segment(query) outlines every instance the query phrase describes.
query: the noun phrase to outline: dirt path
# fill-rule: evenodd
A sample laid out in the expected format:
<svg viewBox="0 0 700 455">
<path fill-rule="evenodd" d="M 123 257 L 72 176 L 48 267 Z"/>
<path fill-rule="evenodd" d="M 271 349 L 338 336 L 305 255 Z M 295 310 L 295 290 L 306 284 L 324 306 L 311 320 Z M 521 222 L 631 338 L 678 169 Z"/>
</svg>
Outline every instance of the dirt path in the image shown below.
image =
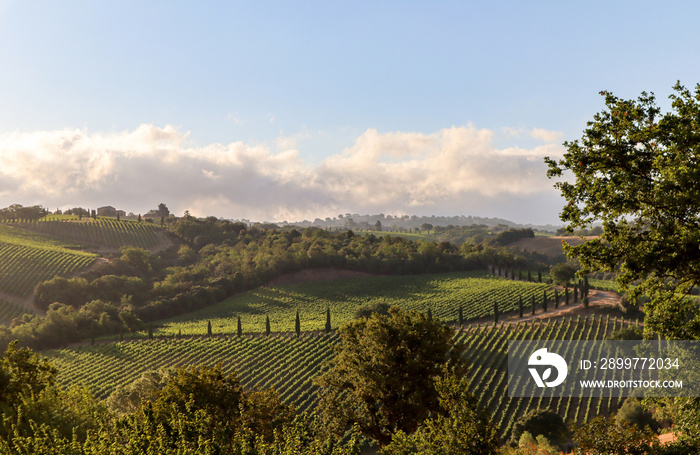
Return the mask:
<svg viewBox="0 0 700 455">
<path fill-rule="evenodd" d="M 499 324 L 504 323 L 524 321 L 539 320 L 584 314 L 590 314 L 601 308 L 608 308 L 616 306 L 619 302 L 620 298 L 618 294 L 614 292 L 597 290 L 591 289 L 589 293 L 589 308 L 584 308 L 580 298 L 578 302 L 567 305 L 560 303 L 558 308 L 554 308 L 554 303 L 550 302 L 547 313 L 542 311 L 541 305 L 538 306 L 536 314 L 532 315 L 527 310 L 522 319 L 518 317 L 519 315 L 518 311 L 513 311 L 499 315 Z M 486 324 L 491 324 L 495 321 L 492 315 L 467 322 L 464 326 L 469 327 Z M 558 289 L 562 293 L 563 289 Z"/>
</svg>

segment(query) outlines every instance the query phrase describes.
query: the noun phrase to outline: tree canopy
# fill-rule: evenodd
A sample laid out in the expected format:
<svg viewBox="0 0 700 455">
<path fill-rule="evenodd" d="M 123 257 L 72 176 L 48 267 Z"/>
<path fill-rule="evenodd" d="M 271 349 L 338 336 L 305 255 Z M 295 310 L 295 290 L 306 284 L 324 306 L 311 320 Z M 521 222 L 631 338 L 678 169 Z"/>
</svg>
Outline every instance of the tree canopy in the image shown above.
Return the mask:
<svg viewBox="0 0 700 455">
<path fill-rule="evenodd" d="M 455 346 L 450 329 L 436 320 L 412 311 L 405 312 L 393 307 L 388 315 L 374 314 L 368 318 L 361 318 L 339 329 L 342 342 L 329 370 L 316 381 L 321 387 L 321 409 L 330 429 L 342 434 L 349 425 L 356 425 L 361 433 L 373 439 L 383 446 L 391 442 L 393 435 L 400 431 L 410 435 L 432 413 L 446 412 L 441 407 L 437 388 L 438 380 L 449 369 L 456 374 L 464 374 L 464 364 L 460 354 L 460 346 Z"/>
<path fill-rule="evenodd" d="M 555 183 L 567 203 L 560 214 L 569 231 L 590 227 L 593 222 L 602 221 L 603 232 L 600 238 L 588 241 L 578 246 L 567 246 L 567 251 L 579 260 L 583 273 L 595 270 L 618 272 L 618 282 L 625 289 L 635 282 L 641 282 L 631 293 L 633 300 L 644 293 L 652 297 L 644 309 L 646 313 L 645 328 L 650 334 L 654 332 L 676 339 L 700 339 L 700 317 L 696 305 L 685 297 L 700 281 L 700 84 L 692 92 L 677 82 L 671 95 L 672 109 L 664 114 L 657 105 L 654 95 L 644 92 L 635 100 L 620 99 L 608 92 L 602 92 L 606 107 L 589 121 L 581 139 L 563 143 L 567 149 L 561 160 L 546 158 L 549 177 L 562 179 Z"/>
</svg>

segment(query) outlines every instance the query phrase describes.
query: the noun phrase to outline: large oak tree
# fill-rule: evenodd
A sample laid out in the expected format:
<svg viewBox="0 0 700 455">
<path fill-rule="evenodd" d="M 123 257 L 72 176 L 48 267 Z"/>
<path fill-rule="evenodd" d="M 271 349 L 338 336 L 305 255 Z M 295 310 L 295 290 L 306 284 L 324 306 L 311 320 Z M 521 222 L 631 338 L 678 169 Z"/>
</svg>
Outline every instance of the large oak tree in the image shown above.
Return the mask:
<svg viewBox="0 0 700 455">
<path fill-rule="evenodd" d="M 579 260 L 583 273 L 594 270 L 617 271 L 619 284 L 633 289 L 631 295 L 633 299 L 645 293 L 652 298 L 646 307 L 645 329 L 649 335 L 654 332 L 676 339 L 700 339 L 700 315 L 696 304 L 686 296 L 700 284 L 700 84 L 692 92 L 677 83 L 671 96 L 672 109 L 664 114 L 657 104 L 654 95 L 643 92 L 636 100 L 621 99 L 608 92 L 601 92 L 607 106 L 589 122 L 580 139 L 563 143 L 567 149 L 562 159 L 544 158 L 549 167 L 547 176 L 560 179 L 556 184 L 566 202 L 561 215 L 569 230 L 590 227 L 593 222 L 602 222 L 603 232 L 600 238 L 588 241 L 578 246 L 567 246 L 568 252 Z"/>
</svg>

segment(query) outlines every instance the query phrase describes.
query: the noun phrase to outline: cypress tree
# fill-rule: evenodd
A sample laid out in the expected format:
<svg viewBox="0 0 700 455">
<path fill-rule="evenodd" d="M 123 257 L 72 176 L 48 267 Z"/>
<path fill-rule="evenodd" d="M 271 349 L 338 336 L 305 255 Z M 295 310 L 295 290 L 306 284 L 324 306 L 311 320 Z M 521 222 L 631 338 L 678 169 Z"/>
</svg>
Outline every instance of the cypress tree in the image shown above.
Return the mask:
<svg viewBox="0 0 700 455">
<path fill-rule="evenodd" d="M 558 291 L 556 288 L 554 292 L 555 304 L 555 309 L 558 309 L 559 305 L 559 296 Z"/>
<path fill-rule="evenodd" d="M 530 282 L 532 281 L 531 271 L 528 269 L 527 277 L 527 281 Z"/>
<path fill-rule="evenodd" d="M 298 338 L 299 335 L 300 337 L 300 319 L 299 312 L 298 309 L 296 313 L 295 326 L 295 332 Z"/>
<path fill-rule="evenodd" d="M 432 320 L 432 311 L 430 305 L 427 312 L 427 318 L 430 320 Z"/>
<path fill-rule="evenodd" d="M 207 326 L 207 335 L 210 339 L 213 336 L 211 323 L 212 322 L 208 321 Z"/>
<path fill-rule="evenodd" d="M 568 285 L 566 285 L 565 288 L 565 305 L 568 306 L 570 302 L 570 298 Z"/>
<path fill-rule="evenodd" d="M 241 319 L 239 315 L 237 318 L 237 336 L 240 337 L 242 336 L 242 328 Z"/>
<path fill-rule="evenodd" d="M 547 290 L 543 291 L 543 300 L 542 304 L 543 308 L 543 312 L 547 312 L 547 303 L 548 305 L 547 299 L 547 295 L 546 291 Z"/>
<path fill-rule="evenodd" d="M 270 335 L 271 331 L 269 316 L 270 315 L 266 315 L 266 327 L 265 331 L 266 335 Z"/>
<path fill-rule="evenodd" d="M 523 304 L 522 295 L 520 295 L 519 298 L 519 318 L 523 318 Z"/>
<path fill-rule="evenodd" d="M 536 309 L 536 303 L 534 294 L 532 294 L 531 299 L 531 304 L 532 310 L 531 308 L 532 314 L 533 315 L 535 315 Z"/>
<path fill-rule="evenodd" d="M 494 302 L 494 323 L 497 324 L 498 322 L 499 313 L 498 312 L 498 306 L 497 302 Z"/>
<path fill-rule="evenodd" d="M 511 269 L 511 280 L 515 280 L 515 274 L 514 269 Z"/>
<path fill-rule="evenodd" d="M 574 296 L 574 302 L 575 304 L 578 300 L 578 288 L 577 284 L 574 284 L 574 288 L 573 292 Z"/>
<path fill-rule="evenodd" d="M 463 308 L 461 304 L 460 305 L 458 311 L 458 322 L 460 326 L 462 326 L 464 325 Z"/>
<path fill-rule="evenodd" d="M 521 281 L 523 280 L 522 269 L 519 269 L 518 276 L 518 280 Z"/>
<path fill-rule="evenodd" d="M 538 269 L 538 282 L 541 283 L 542 283 L 542 277 L 541 270 Z"/>
<path fill-rule="evenodd" d="M 177 339 L 180 340 L 182 338 L 181 329 L 179 329 L 178 332 Z"/>
<path fill-rule="evenodd" d="M 328 333 L 332 332 L 331 331 L 331 318 L 330 309 L 329 307 L 327 308 L 326 317 L 325 332 Z"/>
<path fill-rule="evenodd" d="M 148 328 L 148 339 L 151 340 L 153 339 L 153 330 L 152 325 L 153 324 L 149 323 Z"/>
</svg>

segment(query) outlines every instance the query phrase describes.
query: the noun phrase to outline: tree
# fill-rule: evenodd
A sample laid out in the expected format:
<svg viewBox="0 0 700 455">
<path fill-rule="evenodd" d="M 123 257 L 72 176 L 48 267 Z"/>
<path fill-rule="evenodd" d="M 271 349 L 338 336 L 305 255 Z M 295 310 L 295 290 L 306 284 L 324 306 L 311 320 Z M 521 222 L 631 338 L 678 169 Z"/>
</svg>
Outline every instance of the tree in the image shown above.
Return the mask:
<svg viewBox="0 0 700 455">
<path fill-rule="evenodd" d="M 332 329 L 331 324 L 331 318 L 330 309 L 328 306 L 326 314 L 325 333 L 330 333 Z"/>
<path fill-rule="evenodd" d="M 207 335 L 210 339 L 213 335 L 211 321 L 209 320 L 207 324 Z"/>
<path fill-rule="evenodd" d="M 265 334 L 270 336 L 271 330 L 269 315 L 266 315 L 265 330 Z"/>
<path fill-rule="evenodd" d="M 37 355 L 30 348 L 16 348 L 17 341 L 13 341 L 8 346 L 4 354 L 0 359 L 0 407 L 12 407 L 20 405 L 23 401 L 38 394 L 45 389 L 54 385 L 57 371 L 48 360 Z"/>
<path fill-rule="evenodd" d="M 562 418 L 556 413 L 547 409 L 536 409 L 530 411 L 523 415 L 514 423 L 510 442 L 517 443 L 524 432 L 528 432 L 534 437 L 542 435 L 549 441 L 555 444 L 559 444 L 565 441 L 568 437 L 568 430 Z"/>
<path fill-rule="evenodd" d="M 497 430 L 486 413 L 478 407 L 478 399 L 469 392 L 468 378 L 457 378 L 453 374 L 437 380 L 440 406 L 448 412 L 444 414 L 439 414 L 424 421 L 415 432 L 409 435 L 401 431 L 394 435 L 391 443 L 378 452 L 383 455 L 451 455 L 457 453 L 467 455 L 485 455 L 497 453 L 498 443 Z"/>
<path fill-rule="evenodd" d="M 568 286 L 575 277 L 577 270 L 576 266 L 570 262 L 562 262 L 554 265 L 550 270 L 550 275 L 555 285 Z"/>
<path fill-rule="evenodd" d="M 558 455 L 562 452 L 552 445 L 544 436 L 540 435 L 535 438 L 528 432 L 526 430 L 521 436 L 518 442 L 518 446 L 514 448 L 508 447 L 503 448 L 499 453 L 502 455 Z"/>
<path fill-rule="evenodd" d="M 297 309 L 296 313 L 295 324 L 295 332 L 297 337 L 300 336 L 301 329 L 299 312 Z"/>
<path fill-rule="evenodd" d="M 519 310 L 519 318 L 523 318 L 523 310 L 524 310 L 523 306 L 522 295 L 520 295 L 519 298 L 518 306 Z"/>
<path fill-rule="evenodd" d="M 239 315 L 237 318 L 237 335 L 238 337 L 242 336 L 242 328 L 241 319 Z"/>
<path fill-rule="evenodd" d="M 691 92 L 679 83 L 674 86 L 671 111 L 663 113 L 657 105 L 654 95 L 643 92 L 636 100 L 619 99 L 608 92 L 601 92 L 607 107 L 589 121 L 581 139 L 563 143 L 567 150 L 562 159 L 556 161 L 546 157 L 549 178 L 566 178 L 555 183 L 566 202 L 560 218 L 567 223 L 567 229 L 584 228 L 600 220 L 604 229 L 600 238 L 589 240 L 578 246 L 566 246 L 568 254 L 579 259 L 583 273 L 597 270 L 618 272 L 617 281 L 624 291 L 634 282 L 640 282 L 630 293 L 633 300 L 647 294 L 651 299 L 645 306 L 645 331 L 679 339 L 700 339 L 700 314 L 695 303 L 686 298 L 689 292 L 700 284 L 700 196 L 698 159 L 700 152 L 700 84 Z"/>
<path fill-rule="evenodd" d="M 613 417 L 607 419 L 601 416 L 578 428 L 573 441 L 579 446 L 574 450 L 574 455 L 640 454 L 639 455 L 655 453 L 659 446 L 658 437 L 648 428 L 642 429 L 623 420 L 620 425 L 616 424 Z"/>
<path fill-rule="evenodd" d="M 399 431 L 410 434 L 432 413 L 445 413 L 438 400 L 437 380 L 445 375 L 448 370 L 456 374 L 464 374 L 466 369 L 461 354 L 463 346 L 454 342 L 451 330 L 437 321 L 415 311 L 403 311 L 394 306 L 388 315 L 373 314 L 370 318 L 359 318 L 339 329 L 341 342 L 329 369 L 315 381 L 321 387 L 319 409 L 331 432 L 343 434 L 348 425 L 356 424 L 362 434 L 373 439 L 383 446 L 391 442 L 393 435 Z"/>
<path fill-rule="evenodd" d="M 170 214 L 170 212 L 168 208 L 165 203 L 160 203 L 158 206 L 157 212 L 161 217 L 162 218 L 167 218 Z"/>
<path fill-rule="evenodd" d="M 546 291 L 547 290 L 543 291 L 543 300 L 542 302 L 543 312 L 547 312 L 548 306 L 547 295 Z"/>
</svg>

